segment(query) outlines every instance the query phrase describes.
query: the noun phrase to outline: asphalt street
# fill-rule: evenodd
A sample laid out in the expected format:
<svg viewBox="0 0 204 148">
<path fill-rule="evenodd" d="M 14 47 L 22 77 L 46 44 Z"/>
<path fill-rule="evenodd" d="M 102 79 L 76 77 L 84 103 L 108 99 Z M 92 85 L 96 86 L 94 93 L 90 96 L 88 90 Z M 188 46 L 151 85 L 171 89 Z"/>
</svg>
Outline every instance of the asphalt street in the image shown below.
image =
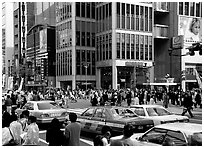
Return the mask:
<svg viewBox="0 0 204 148">
<path fill-rule="evenodd" d="M 78 109 L 79 112 L 82 112 L 84 108 L 91 106 L 91 104 L 89 100 L 81 99 L 74 103 L 69 103 L 69 109 Z M 191 118 L 190 117 L 188 113 L 186 113 L 186 116 L 188 116 L 190 120 L 190 122 L 200 124 L 202 124 L 202 109 L 198 108 L 194 108 L 192 112 L 194 116 L 195 117 Z M 80 142 L 80 146 L 89 146 L 93 145 L 92 139 L 89 135 L 87 138 L 87 134 L 82 134 L 81 137 Z M 45 126 L 45 127 L 40 129 L 40 145 L 42 146 L 46 146 L 49 144 L 45 141 L 46 137 L 46 128 L 49 126 Z M 178 106 L 169 104 L 168 108 L 166 109 L 173 113 L 181 115 L 180 114 L 182 113 L 183 109 L 183 107 Z M 121 104 L 125 106 L 127 105 L 126 102 L 124 102 Z M 162 105 L 162 102 L 158 102 L 155 104 Z"/>
</svg>

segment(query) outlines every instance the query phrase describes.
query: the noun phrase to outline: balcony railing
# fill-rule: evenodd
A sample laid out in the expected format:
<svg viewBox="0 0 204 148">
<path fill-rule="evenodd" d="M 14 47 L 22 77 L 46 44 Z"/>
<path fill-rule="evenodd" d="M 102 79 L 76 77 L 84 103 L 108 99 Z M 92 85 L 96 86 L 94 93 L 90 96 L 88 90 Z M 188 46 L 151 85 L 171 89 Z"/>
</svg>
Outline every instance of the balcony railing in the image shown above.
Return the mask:
<svg viewBox="0 0 204 148">
<path fill-rule="evenodd" d="M 154 37 L 157 38 L 168 38 L 168 26 L 167 25 L 163 25 L 155 24 L 154 27 Z"/>
<path fill-rule="evenodd" d="M 168 12 L 169 11 L 169 7 L 168 2 L 155 2 L 154 5 L 154 10 L 157 11 Z"/>
</svg>

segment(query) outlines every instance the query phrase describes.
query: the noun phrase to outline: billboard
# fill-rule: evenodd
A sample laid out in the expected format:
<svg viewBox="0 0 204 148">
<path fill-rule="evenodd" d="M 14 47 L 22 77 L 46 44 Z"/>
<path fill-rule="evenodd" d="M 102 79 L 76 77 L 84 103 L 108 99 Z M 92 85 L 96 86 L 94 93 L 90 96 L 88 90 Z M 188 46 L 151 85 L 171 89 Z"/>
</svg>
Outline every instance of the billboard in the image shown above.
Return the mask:
<svg viewBox="0 0 204 148">
<path fill-rule="evenodd" d="M 184 37 L 184 43 L 190 43 L 201 42 L 202 40 L 202 24 L 201 19 L 196 17 L 192 17 L 180 16 L 179 19 L 179 26 L 178 35 L 183 35 Z"/>
<path fill-rule="evenodd" d="M 40 31 L 40 52 L 46 52 L 47 50 L 47 29 L 44 29 Z"/>
</svg>

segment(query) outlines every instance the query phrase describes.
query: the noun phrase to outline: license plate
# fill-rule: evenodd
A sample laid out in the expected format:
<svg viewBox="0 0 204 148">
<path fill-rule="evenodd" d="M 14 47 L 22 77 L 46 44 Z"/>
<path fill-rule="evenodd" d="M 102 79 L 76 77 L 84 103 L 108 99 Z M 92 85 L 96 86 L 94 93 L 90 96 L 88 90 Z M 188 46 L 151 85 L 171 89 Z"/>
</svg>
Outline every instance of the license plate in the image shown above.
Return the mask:
<svg viewBox="0 0 204 148">
<path fill-rule="evenodd" d="M 55 113 L 51 114 L 51 117 L 57 117 L 61 115 L 60 113 Z"/>
</svg>

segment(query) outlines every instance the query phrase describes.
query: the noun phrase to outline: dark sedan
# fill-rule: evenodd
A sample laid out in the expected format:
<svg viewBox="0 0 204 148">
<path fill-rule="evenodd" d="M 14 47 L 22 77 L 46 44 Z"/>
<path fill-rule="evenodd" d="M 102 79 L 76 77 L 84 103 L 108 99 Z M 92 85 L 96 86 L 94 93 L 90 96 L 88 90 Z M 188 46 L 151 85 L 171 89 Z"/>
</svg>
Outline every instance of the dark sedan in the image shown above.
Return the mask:
<svg viewBox="0 0 204 148">
<path fill-rule="evenodd" d="M 107 106 L 105 107 L 99 106 L 95 107 L 90 107 L 85 110 L 82 114 L 78 114 L 78 118 L 77 121 L 81 123 L 82 129 L 82 131 L 96 133 L 100 133 L 101 129 L 104 125 L 110 126 L 112 129 L 114 135 L 122 134 L 124 125 L 128 124 L 132 124 L 134 127 L 134 131 L 135 133 L 139 133 L 144 132 L 151 128 L 154 124 L 152 120 L 146 119 L 141 118 L 136 115 L 133 111 L 127 108 L 121 107 L 116 107 Z M 67 119 L 68 121 L 68 116 Z"/>
</svg>

